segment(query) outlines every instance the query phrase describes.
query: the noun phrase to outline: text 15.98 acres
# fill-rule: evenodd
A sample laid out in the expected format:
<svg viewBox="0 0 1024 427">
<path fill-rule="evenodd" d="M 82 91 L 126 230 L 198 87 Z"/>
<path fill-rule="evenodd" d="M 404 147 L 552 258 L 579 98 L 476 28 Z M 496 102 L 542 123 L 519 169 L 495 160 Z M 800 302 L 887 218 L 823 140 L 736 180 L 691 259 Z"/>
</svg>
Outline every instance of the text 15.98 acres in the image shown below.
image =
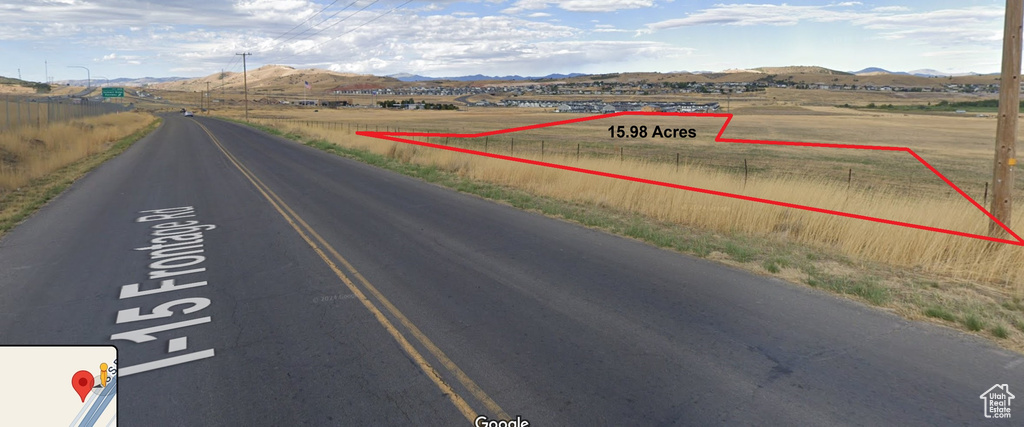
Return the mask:
<svg viewBox="0 0 1024 427">
<path fill-rule="evenodd" d="M 623 125 L 618 126 L 610 126 L 608 129 L 611 138 L 682 138 L 695 138 L 697 135 L 695 129 L 671 128 L 662 128 L 656 125 L 653 130 L 648 132 L 648 126 L 637 126 L 635 125 L 627 127 Z"/>
</svg>

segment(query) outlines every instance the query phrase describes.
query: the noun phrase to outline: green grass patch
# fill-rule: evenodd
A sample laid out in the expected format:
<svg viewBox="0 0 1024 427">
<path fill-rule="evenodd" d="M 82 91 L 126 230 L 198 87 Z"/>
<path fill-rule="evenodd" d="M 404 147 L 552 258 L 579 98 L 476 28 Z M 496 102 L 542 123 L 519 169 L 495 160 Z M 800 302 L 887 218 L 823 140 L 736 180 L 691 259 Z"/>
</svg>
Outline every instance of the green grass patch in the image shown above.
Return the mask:
<svg viewBox="0 0 1024 427">
<path fill-rule="evenodd" d="M 740 243 L 735 241 L 728 241 L 723 248 L 723 252 L 729 255 L 733 259 L 739 262 L 748 262 L 754 259 L 758 252 L 755 248 Z"/>
<path fill-rule="evenodd" d="M 956 322 L 956 316 L 947 310 L 941 307 L 930 307 L 924 310 L 924 314 L 929 317 L 945 320 L 951 322 Z"/>
<path fill-rule="evenodd" d="M 790 267 L 791 265 L 789 258 L 783 256 L 775 255 L 777 256 L 772 256 L 766 259 L 762 262 L 762 266 L 771 273 L 779 273 L 782 269 Z"/>
<path fill-rule="evenodd" d="M 929 103 L 926 105 L 904 105 L 880 104 L 870 103 L 864 106 L 851 106 L 848 104 L 838 106 L 844 108 L 871 109 L 907 112 L 918 111 L 941 112 L 954 112 L 958 110 L 975 113 L 982 112 L 994 113 L 998 111 L 998 99 L 988 99 L 990 100 L 949 102 L 944 99 L 934 104 Z M 1021 108 L 1024 109 L 1024 101 L 1021 101 Z"/>
<path fill-rule="evenodd" d="M 971 313 L 964 316 L 962 323 L 968 330 L 977 332 L 985 328 L 985 324 L 975 313 Z"/>
<path fill-rule="evenodd" d="M 1003 339 L 1004 339 L 1008 337 L 1008 332 L 1006 328 L 1002 325 L 997 325 L 997 326 L 991 329 L 992 334 L 997 337 Z"/>
<path fill-rule="evenodd" d="M 854 279 L 847 277 L 836 276 L 823 273 L 811 274 L 806 283 L 810 286 L 832 291 L 838 293 L 856 296 L 874 305 L 882 305 L 890 300 L 890 291 L 886 288 L 878 283 L 876 278 L 866 278 Z"/>
</svg>

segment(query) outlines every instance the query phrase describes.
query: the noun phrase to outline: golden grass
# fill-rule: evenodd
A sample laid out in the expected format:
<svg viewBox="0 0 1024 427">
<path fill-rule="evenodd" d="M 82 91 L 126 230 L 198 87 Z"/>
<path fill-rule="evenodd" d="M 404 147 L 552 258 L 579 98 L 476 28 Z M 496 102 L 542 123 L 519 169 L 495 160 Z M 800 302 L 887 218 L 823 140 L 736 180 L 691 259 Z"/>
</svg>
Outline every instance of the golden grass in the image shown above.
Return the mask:
<svg viewBox="0 0 1024 427">
<path fill-rule="evenodd" d="M 25 185 L 36 179 L 88 156 L 104 151 L 117 141 L 145 127 L 155 119 L 151 114 L 128 112 L 87 118 L 68 122 L 55 123 L 39 128 L 29 126 L 0 134 L 0 192 L 12 190 Z"/>
<path fill-rule="evenodd" d="M 534 194 L 643 214 L 656 221 L 721 232 L 757 235 L 837 251 L 859 259 L 975 282 L 997 291 L 1024 295 L 1024 271 L 1016 267 L 1024 263 L 1024 249 L 1007 245 L 993 245 L 979 240 L 696 193 L 415 146 L 356 136 L 352 127 L 329 128 L 300 122 L 254 119 L 285 131 L 298 132 L 351 148 L 362 149 L 416 164 L 436 166 L 472 179 L 525 190 Z M 769 173 L 744 185 L 742 175 L 698 164 L 684 164 L 677 172 L 673 164 L 584 156 L 577 161 L 574 155 L 548 153 L 545 161 L 620 174 L 713 189 L 985 235 L 986 217 L 957 196 L 949 197 L 942 191 L 924 191 L 914 198 L 888 188 L 847 190 L 845 182 Z M 792 134 L 766 126 L 769 119 L 737 117 L 732 124 L 739 131 L 725 136 L 757 138 L 756 128 L 782 139 L 911 146 L 934 156 L 938 164 L 959 157 L 985 157 L 981 135 L 995 132 L 978 131 L 986 122 L 965 120 L 950 125 L 945 118 L 927 119 L 923 126 L 950 126 L 965 129 L 944 139 L 922 138 L 921 129 L 891 123 L 863 121 L 857 117 L 825 118 L 824 127 L 790 125 Z M 533 113 L 502 115 L 493 114 L 449 113 L 442 121 L 436 112 L 433 120 L 423 120 L 431 114 L 391 114 L 378 112 L 341 117 L 343 121 L 364 123 L 360 129 L 381 130 L 398 126 L 404 131 L 431 131 L 447 125 L 470 127 L 450 131 L 473 131 L 557 120 L 567 116 Z M 835 135 L 824 135 L 840 123 L 868 128 L 890 127 L 895 134 L 875 140 L 869 134 L 852 141 L 844 140 L 856 131 L 844 127 Z M 516 153 L 517 157 L 539 158 L 538 151 Z M 927 171 L 907 156 L 907 165 Z M 316 116 L 305 112 L 305 118 L 329 119 L 329 115 Z M 939 153 L 943 147 L 951 147 L 954 154 Z M 1018 230 L 1023 223 L 1018 215 L 1013 227 Z M 821 124 L 821 117 L 812 117 Z"/>
</svg>

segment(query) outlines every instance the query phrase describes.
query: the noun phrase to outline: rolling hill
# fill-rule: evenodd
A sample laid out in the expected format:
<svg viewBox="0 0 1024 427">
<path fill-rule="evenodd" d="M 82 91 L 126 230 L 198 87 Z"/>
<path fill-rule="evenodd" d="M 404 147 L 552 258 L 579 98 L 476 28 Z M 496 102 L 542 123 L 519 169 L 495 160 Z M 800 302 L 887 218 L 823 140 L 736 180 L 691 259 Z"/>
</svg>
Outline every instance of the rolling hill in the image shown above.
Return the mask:
<svg viewBox="0 0 1024 427">
<path fill-rule="evenodd" d="M 267 65 L 247 72 L 248 88 L 253 93 L 287 91 L 293 93 L 302 91 L 305 82 L 309 82 L 312 93 L 324 92 L 339 86 L 368 84 L 383 87 L 401 82 L 395 78 L 343 73 L 314 68 L 300 69 L 283 65 Z M 156 89 L 182 91 L 205 91 L 208 87 L 212 90 L 240 91 L 243 87 L 244 81 L 242 73 L 226 72 L 212 74 L 205 77 L 156 84 L 151 86 Z"/>
</svg>

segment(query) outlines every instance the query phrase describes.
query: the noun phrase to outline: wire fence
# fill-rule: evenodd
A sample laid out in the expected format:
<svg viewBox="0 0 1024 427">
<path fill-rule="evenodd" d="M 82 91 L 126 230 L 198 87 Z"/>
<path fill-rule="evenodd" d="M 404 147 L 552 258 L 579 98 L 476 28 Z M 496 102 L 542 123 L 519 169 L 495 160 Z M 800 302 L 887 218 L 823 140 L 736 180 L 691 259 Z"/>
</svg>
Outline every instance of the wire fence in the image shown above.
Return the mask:
<svg viewBox="0 0 1024 427">
<path fill-rule="evenodd" d="M 48 97 L 46 98 L 27 99 L 21 98 L 5 98 L 0 104 L 0 131 L 7 131 L 27 126 L 42 127 L 46 126 L 50 123 L 61 122 L 88 117 L 96 116 L 129 110 L 131 108 L 122 104 L 94 101 L 87 98 Z"/>
</svg>

